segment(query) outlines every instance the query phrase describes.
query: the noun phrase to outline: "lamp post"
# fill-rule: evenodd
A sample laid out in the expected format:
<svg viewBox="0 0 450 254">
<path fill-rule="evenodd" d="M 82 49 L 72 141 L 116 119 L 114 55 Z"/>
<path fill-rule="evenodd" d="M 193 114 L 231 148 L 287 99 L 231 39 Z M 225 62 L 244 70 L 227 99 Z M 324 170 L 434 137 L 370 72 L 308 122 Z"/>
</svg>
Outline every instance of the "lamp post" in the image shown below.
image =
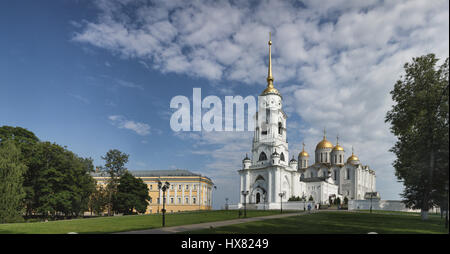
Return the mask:
<svg viewBox="0 0 450 254">
<path fill-rule="evenodd" d="M 372 206 L 373 192 L 371 192 L 370 195 L 370 213 L 372 213 Z"/>
<path fill-rule="evenodd" d="M 279 194 L 281 202 L 280 213 L 282 213 L 282 202 L 284 195 L 285 197 L 286 192 L 284 191 L 280 193 Z"/>
<path fill-rule="evenodd" d="M 448 220 L 449 204 L 449 185 L 447 181 L 447 184 L 445 188 L 447 197 L 446 202 L 446 213 L 445 224 L 445 228 L 448 229 Z"/>
<path fill-rule="evenodd" d="M 266 193 L 267 193 L 263 188 L 263 192 L 264 206 L 264 210 L 265 212 L 266 204 Z"/>
<path fill-rule="evenodd" d="M 165 211 L 166 213 L 165 204 L 165 193 L 168 189 L 170 186 L 169 182 L 166 181 L 164 184 L 160 181 L 158 181 L 158 188 L 163 191 L 163 200 L 162 219 L 162 225 L 164 228 L 165 224 Z"/>
<path fill-rule="evenodd" d="M 210 196 L 211 204 L 211 211 L 213 208 L 213 197 L 212 192 L 214 188 L 215 191 L 217 188 L 217 186 L 215 185 L 213 185 L 213 189 L 211 190 L 211 198 Z"/>
<path fill-rule="evenodd" d="M 225 210 L 228 210 L 228 200 L 230 199 L 226 198 L 225 199 L 226 203 L 225 206 Z"/>
<path fill-rule="evenodd" d="M 244 217 L 246 217 L 246 196 L 248 195 L 249 191 L 242 191 L 241 193 L 244 197 Z"/>
</svg>

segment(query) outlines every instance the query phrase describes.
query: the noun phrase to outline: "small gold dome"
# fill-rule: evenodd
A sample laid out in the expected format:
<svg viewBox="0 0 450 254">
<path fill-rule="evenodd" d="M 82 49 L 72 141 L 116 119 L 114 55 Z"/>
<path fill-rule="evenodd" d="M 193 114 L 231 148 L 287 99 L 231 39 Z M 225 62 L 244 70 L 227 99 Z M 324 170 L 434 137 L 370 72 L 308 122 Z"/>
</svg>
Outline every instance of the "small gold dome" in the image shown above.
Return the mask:
<svg viewBox="0 0 450 254">
<path fill-rule="evenodd" d="M 342 147 L 338 144 L 333 148 L 333 151 L 344 151 L 344 148 Z"/>
<path fill-rule="evenodd" d="M 298 157 L 309 157 L 309 154 L 305 151 L 303 151 L 299 153 Z"/>
<path fill-rule="evenodd" d="M 329 148 L 333 148 L 333 144 L 327 140 L 326 140 L 325 136 L 324 139 L 320 142 L 317 144 L 316 149 L 316 150 L 320 149 Z"/>
<path fill-rule="evenodd" d="M 272 86 L 268 86 L 262 93 L 261 95 L 274 94 L 278 95 L 282 96 L 281 95 L 277 89 Z"/>
<path fill-rule="evenodd" d="M 359 161 L 359 158 L 355 155 L 352 153 L 352 155 L 348 158 L 347 163 L 349 163 L 353 161 Z"/>
</svg>

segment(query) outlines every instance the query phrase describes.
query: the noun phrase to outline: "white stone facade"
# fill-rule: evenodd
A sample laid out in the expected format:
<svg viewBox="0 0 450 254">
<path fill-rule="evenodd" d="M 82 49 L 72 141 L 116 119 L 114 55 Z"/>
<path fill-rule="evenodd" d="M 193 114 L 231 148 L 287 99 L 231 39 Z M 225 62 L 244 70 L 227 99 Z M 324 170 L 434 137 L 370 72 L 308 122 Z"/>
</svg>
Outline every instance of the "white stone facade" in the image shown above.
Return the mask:
<svg viewBox="0 0 450 254">
<path fill-rule="evenodd" d="M 361 164 L 358 157 L 353 154 L 345 161 L 345 151 L 337 142 L 336 147 L 326 140 L 326 134 L 316 147 L 314 161 L 312 165 L 308 154 L 304 149 L 298 156 L 298 162 L 294 157 L 290 158 L 286 132 L 287 115 L 283 111 L 282 96 L 273 86 L 273 79 L 271 69 L 270 50 L 269 46 L 269 63 L 268 86 L 258 99 L 258 111 L 255 116 L 255 126 L 251 157 L 245 156 L 242 169 L 238 170 L 240 177 L 240 202 L 238 206 L 242 207 L 244 203 L 258 207 L 262 204 L 265 209 L 279 209 L 282 202 L 287 202 L 290 197 L 313 198 L 314 203 L 328 204 L 330 197 L 335 198 L 339 197 L 342 202 L 346 196 L 348 200 L 364 199 L 365 192 L 375 192 L 375 172 L 368 167 Z"/>
</svg>

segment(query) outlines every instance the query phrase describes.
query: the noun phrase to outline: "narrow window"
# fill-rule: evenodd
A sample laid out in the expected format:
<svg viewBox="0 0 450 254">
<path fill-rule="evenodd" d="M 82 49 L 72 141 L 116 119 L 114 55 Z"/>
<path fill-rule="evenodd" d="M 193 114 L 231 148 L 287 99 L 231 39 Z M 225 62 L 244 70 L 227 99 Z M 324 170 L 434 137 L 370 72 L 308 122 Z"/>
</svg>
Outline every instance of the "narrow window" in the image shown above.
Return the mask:
<svg viewBox="0 0 450 254">
<path fill-rule="evenodd" d="M 285 157 L 283 153 L 283 151 L 280 156 L 280 160 L 283 161 L 285 161 Z"/>
</svg>

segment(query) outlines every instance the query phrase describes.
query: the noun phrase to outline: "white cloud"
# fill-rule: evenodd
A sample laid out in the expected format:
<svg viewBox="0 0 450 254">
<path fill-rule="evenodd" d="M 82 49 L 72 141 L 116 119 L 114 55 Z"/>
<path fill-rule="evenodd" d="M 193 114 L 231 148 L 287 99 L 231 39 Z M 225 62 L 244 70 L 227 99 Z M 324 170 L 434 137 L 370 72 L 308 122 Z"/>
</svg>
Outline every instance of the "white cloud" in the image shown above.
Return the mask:
<svg viewBox="0 0 450 254">
<path fill-rule="evenodd" d="M 383 119 L 392 104 L 389 92 L 403 71 L 403 64 L 414 57 L 433 52 L 441 59 L 449 56 L 449 2 L 445 0 L 427 1 L 317 1 L 309 0 L 304 2 L 272 1 L 261 1 L 252 6 L 246 3 L 213 2 L 161 1 L 135 8 L 139 1 L 97 1 L 100 11 L 98 19 L 90 22 L 83 22 L 84 28 L 74 37 L 75 41 L 88 43 L 140 61 L 144 66 L 166 72 L 180 73 L 212 80 L 234 81 L 261 85 L 256 90 L 264 88 L 266 72 L 268 31 L 272 31 L 273 51 L 273 71 L 276 85 L 283 93 L 286 112 L 300 116 L 302 123 L 299 131 L 304 138 L 310 153 L 321 138 L 321 129 L 327 128 L 331 141 L 337 133 L 341 136 L 341 142 L 349 154 L 352 144 L 363 163 L 369 164 L 377 173 L 377 185 L 383 197 L 398 198 L 396 194 L 401 191 L 401 186 L 395 182 L 394 170 L 391 165 L 394 156 L 388 151 L 395 141 Z M 208 166 L 217 170 L 232 166 L 214 154 L 225 153 L 232 160 L 240 160 L 243 151 L 234 138 L 222 138 L 218 149 L 209 151 L 212 161 Z M 203 135 L 197 140 L 206 144 L 221 133 Z M 294 140 L 297 145 L 302 142 Z"/>
<path fill-rule="evenodd" d="M 150 134 L 150 127 L 148 124 L 137 122 L 130 120 L 126 119 L 124 116 L 118 115 L 112 115 L 107 118 L 111 121 L 111 124 L 121 129 L 128 129 L 133 131 L 142 136 L 144 136 Z"/>
</svg>

